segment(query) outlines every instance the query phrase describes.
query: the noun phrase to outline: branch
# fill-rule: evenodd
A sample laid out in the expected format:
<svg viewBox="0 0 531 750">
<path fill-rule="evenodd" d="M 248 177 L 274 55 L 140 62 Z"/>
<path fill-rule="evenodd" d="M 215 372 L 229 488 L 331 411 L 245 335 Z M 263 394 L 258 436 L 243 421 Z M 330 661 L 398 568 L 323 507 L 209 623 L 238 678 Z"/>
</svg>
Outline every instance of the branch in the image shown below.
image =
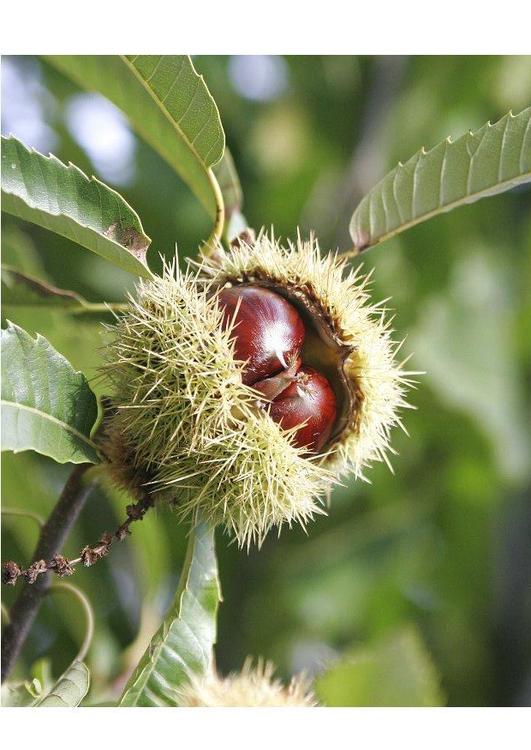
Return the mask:
<svg viewBox="0 0 531 750">
<path fill-rule="evenodd" d="M 73 469 L 51 514 L 42 529 L 33 558 L 38 561 L 52 558 L 59 553 L 71 528 L 77 519 L 92 488 L 92 483 L 86 485 L 83 480 L 85 472 L 90 468 L 92 464 L 80 464 Z M 50 575 L 46 574 L 38 578 L 34 585 L 26 584 L 10 610 L 10 621 L 4 631 L 2 641 L 2 669 L 1 676 L 2 682 L 8 676 L 20 652 L 46 593 L 50 586 Z"/>
<path fill-rule="evenodd" d="M 74 566 L 81 563 L 86 567 L 90 567 L 108 554 L 110 547 L 114 541 L 122 541 L 130 532 L 129 525 L 135 521 L 142 520 L 146 512 L 153 504 L 152 498 L 148 494 L 136 503 L 126 506 L 127 518 L 113 534 L 105 532 L 95 546 L 86 545 L 76 558 L 68 559 L 60 554 L 55 554 L 50 560 L 40 559 L 36 561 L 26 569 L 22 569 L 15 561 L 7 561 L 3 566 L 3 583 L 14 586 L 20 577 L 25 577 L 27 584 L 33 584 L 38 580 L 39 576 L 49 572 L 54 572 L 61 578 L 75 574 Z"/>
</svg>

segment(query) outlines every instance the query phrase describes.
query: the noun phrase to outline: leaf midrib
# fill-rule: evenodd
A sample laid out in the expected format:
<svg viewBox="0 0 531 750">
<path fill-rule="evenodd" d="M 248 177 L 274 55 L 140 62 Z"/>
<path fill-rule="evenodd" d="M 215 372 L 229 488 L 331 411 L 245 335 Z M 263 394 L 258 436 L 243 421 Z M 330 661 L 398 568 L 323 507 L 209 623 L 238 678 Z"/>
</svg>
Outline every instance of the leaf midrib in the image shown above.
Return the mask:
<svg viewBox="0 0 531 750">
<path fill-rule="evenodd" d="M 144 263 L 140 260 L 126 247 L 117 242 L 98 230 L 80 221 L 77 221 L 67 214 L 60 212 L 56 213 L 25 200 L 15 193 L 11 192 L 4 188 L 1 189 L 4 195 L 18 202 L 30 210 L 55 218 L 59 218 L 70 226 L 92 233 L 99 241 L 109 245 L 119 251 L 126 251 L 130 254 L 132 259 L 137 260 L 141 267 L 135 270 L 138 275 L 142 275 L 146 278 L 150 278 L 152 274 L 146 263 Z M 71 238 L 59 229 L 55 228 L 51 231 L 69 240 Z M 7 205 L 6 207 L 3 200 L 2 205 L 2 210 L 14 215 Z M 76 244 L 81 244 L 76 240 Z M 142 268 L 145 272 L 142 274 Z"/>
<path fill-rule="evenodd" d="M 155 671 L 157 662 L 164 647 L 167 643 L 168 634 L 171 627 L 168 631 L 162 635 L 160 642 L 154 650 L 152 657 L 143 671 L 139 674 L 134 686 L 137 691 L 133 702 L 127 705 L 133 706 L 137 706 L 140 697 L 146 692 L 149 681 Z M 190 558 L 189 565 L 184 571 L 186 580 L 186 584 L 180 592 L 179 599 L 179 604 L 176 610 L 176 619 L 180 618 L 182 610 L 184 592 L 188 589 L 188 582 L 193 554 Z M 168 612 L 164 619 L 168 617 L 170 613 Z M 129 689 L 132 690 L 133 686 Z"/>
<path fill-rule="evenodd" d="M 98 448 L 92 440 L 67 423 L 34 407 L 8 400 L 3 398 L 4 399 L 0 399 L 0 405 L 5 406 L 11 406 L 17 409 L 27 411 L 58 425 L 77 437 L 88 446 L 92 448 L 97 453 L 99 452 Z"/>
<path fill-rule="evenodd" d="M 119 55 L 121 59 L 130 70 L 141 85 L 171 125 L 173 129 L 177 131 L 203 169 L 205 169 L 210 179 L 211 166 L 207 165 L 195 147 L 193 141 L 191 141 L 182 128 L 179 123 L 183 119 L 184 115 L 178 120 L 174 119 L 164 104 L 151 88 L 146 80 L 143 78 L 134 65 L 134 61 L 129 61 L 125 55 Z M 202 77 L 194 68 L 194 71 L 198 77 L 198 83 Z M 164 56 L 163 55 L 157 64 L 156 69 Z M 139 56 L 135 56 L 135 60 Z M 152 77 L 155 71 L 153 71 Z"/>
<path fill-rule="evenodd" d="M 382 243 L 397 233 L 401 233 L 414 226 L 433 217 L 446 213 L 459 206 L 474 202 L 479 198 L 488 196 L 494 189 L 494 194 L 501 192 L 507 187 L 511 186 L 515 187 L 521 184 L 531 180 L 531 171 L 506 180 L 501 183 L 497 182 L 489 187 L 477 192 L 469 193 L 463 198 L 458 199 L 441 207 L 440 205 L 428 212 L 418 215 L 412 220 L 406 223 L 401 223 L 378 238 L 376 242 L 363 249 L 368 249 Z M 372 196 L 372 191 L 368 195 L 369 201 Z M 397 207 L 400 216 L 400 209 L 397 203 Z"/>
</svg>

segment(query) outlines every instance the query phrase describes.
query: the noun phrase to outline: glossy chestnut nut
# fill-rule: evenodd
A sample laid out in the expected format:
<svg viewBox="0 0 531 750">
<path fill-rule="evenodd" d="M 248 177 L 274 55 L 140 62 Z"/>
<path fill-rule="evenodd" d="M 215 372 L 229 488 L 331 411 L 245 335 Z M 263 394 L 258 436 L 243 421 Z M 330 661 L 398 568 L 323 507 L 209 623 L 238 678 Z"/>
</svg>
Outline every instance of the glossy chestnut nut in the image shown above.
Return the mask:
<svg viewBox="0 0 531 750">
<path fill-rule="evenodd" d="M 291 383 L 267 406 L 271 418 L 285 429 L 290 429 L 298 425 L 302 425 L 294 435 L 294 441 L 297 446 L 307 448 L 309 452 L 319 452 L 329 439 L 336 417 L 336 400 L 334 392 L 325 376 L 312 368 L 303 365 L 293 378 Z"/>
<path fill-rule="evenodd" d="M 241 285 L 222 289 L 218 294 L 218 303 L 223 310 L 223 324 L 225 328 L 233 325 L 233 332 L 235 340 L 235 359 L 246 362 L 243 379 L 245 385 L 252 385 L 291 367 L 298 358 L 303 344 L 305 332 L 303 322 L 296 308 L 280 295 L 265 288 Z"/>
</svg>

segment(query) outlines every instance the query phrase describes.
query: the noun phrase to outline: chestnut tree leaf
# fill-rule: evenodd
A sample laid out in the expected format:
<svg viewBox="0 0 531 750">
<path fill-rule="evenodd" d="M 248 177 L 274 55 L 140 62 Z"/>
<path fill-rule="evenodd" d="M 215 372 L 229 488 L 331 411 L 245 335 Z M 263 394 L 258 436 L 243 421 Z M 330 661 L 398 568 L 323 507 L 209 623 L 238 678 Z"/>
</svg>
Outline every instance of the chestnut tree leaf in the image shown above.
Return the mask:
<svg viewBox="0 0 531 750">
<path fill-rule="evenodd" d="M 51 689 L 49 693 L 41 699 L 34 703 L 34 707 L 74 707 L 79 705 L 88 692 L 90 685 L 90 675 L 88 667 L 82 661 L 75 661 L 63 674 Z"/>
<path fill-rule="evenodd" d="M 214 542 L 214 530 L 201 521 L 190 534 L 187 552 L 176 596 L 167 615 L 156 633 L 126 686 L 120 701 L 120 706 L 178 706 L 178 689 L 188 682 L 193 674 L 205 674 L 212 666 L 217 627 L 216 622 L 218 606 L 221 596 Z"/>
<path fill-rule="evenodd" d="M 359 647 L 333 665 L 315 681 L 315 690 L 321 704 L 332 707 L 397 707 L 438 706 L 443 705 L 443 698 L 440 690 L 438 676 L 423 643 L 415 630 L 411 628 L 404 628 L 391 636 L 372 645 Z"/>
<path fill-rule="evenodd" d="M 126 114 L 137 133 L 172 166 L 201 202 L 213 218 L 217 217 L 219 197 L 216 193 L 216 183 L 210 168 L 222 159 L 225 145 L 225 136 L 217 107 L 201 75 L 197 73 L 188 55 L 71 56 L 59 55 L 44 58 L 82 88 L 96 91 L 104 95 Z"/>
<path fill-rule="evenodd" d="M 97 405 L 96 398 L 83 374 L 75 371 L 68 361 L 52 347 L 46 339 L 39 335 L 34 338 L 17 325 L 8 322 L 8 327 L 1 332 L 2 375 L 1 393 L 2 413 L 2 449 L 16 452 L 32 450 L 52 458 L 59 463 L 95 463 L 99 461 L 97 449 L 89 437 L 97 417 Z"/>
<path fill-rule="evenodd" d="M 361 200 L 351 219 L 350 232 L 357 252 L 386 240 L 421 222 L 482 198 L 506 191 L 518 185 L 531 181 L 531 106 L 514 116 L 511 111 L 494 124 L 489 122 L 475 132 L 470 131 L 455 141 L 449 138 L 428 151 L 423 148 L 406 163 L 400 163 Z"/>
<path fill-rule="evenodd" d="M 95 178 L 89 178 L 73 164 L 65 165 L 53 155 L 45 156 L 27 147 L 14 137 L 2 137 L 2 210 L 27 221 L 34 223 L 67 238 L 92 251 L 130 273 L 147 278 L 152 276 L 146 264 L 146 253 L 151 240 L 145 234 L 138 216 L 118 193 Z"/>
</svg>

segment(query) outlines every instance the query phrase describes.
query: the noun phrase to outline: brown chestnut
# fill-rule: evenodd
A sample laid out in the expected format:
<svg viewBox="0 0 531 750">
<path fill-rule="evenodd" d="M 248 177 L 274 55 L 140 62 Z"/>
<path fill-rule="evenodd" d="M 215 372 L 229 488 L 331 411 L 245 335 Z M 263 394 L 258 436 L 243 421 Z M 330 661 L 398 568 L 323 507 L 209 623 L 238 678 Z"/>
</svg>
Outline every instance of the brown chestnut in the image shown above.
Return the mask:
<svg viewBox="0 0 531 750">
<path fill-rule="evenodd" d="M 268 405 L 268 411 L 273 420 L 287 430 L 301 424 L 294 436 L 294 442 L 299 447 L 304 447 L 313 452 L 318 452 L 326 443 L 330 436 L 336 417 L 336 400 L 334 392 L 325 376 L 312 368 L 303 365 L 293 378 L 292 382 Z"/>
<path fill-rule="evenodd" d="M 235 359 L 246 362 L 243 379 L 245 385 L 251 385 L 274 375 L 293 366 L 300 354 L 304 340 L 305 330 L 302 320 L 296 308 L 280 295 L 270 290 L 260 287 L 242 285 L 222 289 L 218 295 L 218 302 L 223 311 L 223 324 L 225 328 L 232 326 L 235 339 Z"/>
</svg>

